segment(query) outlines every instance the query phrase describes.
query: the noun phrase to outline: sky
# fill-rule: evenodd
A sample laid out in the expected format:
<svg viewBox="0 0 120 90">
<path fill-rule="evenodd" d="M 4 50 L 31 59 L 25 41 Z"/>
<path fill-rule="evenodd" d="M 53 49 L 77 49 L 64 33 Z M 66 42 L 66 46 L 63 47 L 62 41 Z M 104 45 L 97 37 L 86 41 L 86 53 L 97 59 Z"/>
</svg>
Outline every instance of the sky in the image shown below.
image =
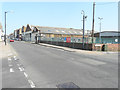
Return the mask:
<svg viewBox="0 0 120 90">
<path fill-rule="evenodd" d="M 23 25 L 26 26 L 27 24 L 34 25 L 44 26 L 55 27 L 74 28 L 78 29 L 82 29 L 83 27 L 82 20 L 83 14 L 82 16 L 81 12 L 83 9 L 87 18 L 85 22 L 85 30 L 91 30 L 92 28 L 93 2 L 1 2 L 0 5 L 0 12 L 1 12 L 0 16 L 2 16 L 2 18 L 0 18 L 0 22 L 1 22 L 3 26 L 3 31 L 4 29 L 4 12 L 7 11 L 13 11 L 12 13 L 8 12 L 7 15 L 7 34 L 13 33 L 13 31 L 17 29 L 22 27 Z M 101 20 L 102 26 L 102 31 L 117 31 L 118 29 L 118 2 L 96 2 L 95 9 L 95 31 L 99 31 L 99 25 L 100 21 L 99 21 L 98 17 L 102 17 L 103 19 Z"/>
</svg>

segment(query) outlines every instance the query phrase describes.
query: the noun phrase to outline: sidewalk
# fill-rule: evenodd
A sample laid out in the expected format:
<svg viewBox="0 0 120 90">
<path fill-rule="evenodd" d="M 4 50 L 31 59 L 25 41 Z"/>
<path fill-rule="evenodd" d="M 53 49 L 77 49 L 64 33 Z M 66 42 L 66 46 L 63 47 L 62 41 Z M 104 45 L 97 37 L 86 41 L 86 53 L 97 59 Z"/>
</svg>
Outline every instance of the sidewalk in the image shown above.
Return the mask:
<svg viewBox="0 0 120 90">
<path fill-rule="evenodd" d="M 67 47 L 58 46 L 49 44 L 41 43 L 38 44 L 38 45 L 50 47 L 60 49 L 71 52 L 82 53 L 86 54 L 84 53 L 89 54 L 93 54 L 91 55 L 96 54 L 100 55 L 107 54 L 108 54 L 108 52 L 104 52 L 96 51 L 89 51 L 85 50 L 75 49 Z M 114 53 L 114 52 L 113 51 L 113 53 Z"/>
<path fill-rule="evenodd" d="M 2 42 L 0 42 L 0 89 L 2 89 Z"/>
<path fill-rule="evenodd" d="M 30 86 L 27 80 L 24 75 L 24 72 L 20 70 L 20 67 L 22 66 L 17 66 L 19 65 L 17 64 L 22 65 L 19 60 L 18 58 L 17 60 L 18 57 L 15 51 L 11 46 L 11 44 L 10 46 L 8 42 L 6 46 L 5 47 L 4 42 L 0 42 L 0 51 L 1 49 L 0 58 L 1 58 L 0 61 L 1 66 L 0 71 L 0 82 L 1 80 L 0 84 L 1 82 L 0 89 L 1 87 L 4 88 L 30 88 Z"/>
<path fill-rule="evenodd" d="M 2 64 L 3 66 L 2 61 L 3 59 L 7 59 L 8 58 L 8 54 L 10 50 L 10 46 L 7 44 L 5 47 L 5 43 L 1 41 L 0 44 L 0 68 L 1 66 L 0 71 L 0 81 L 1 85 L 0 83 L 0 88 L 2 88 L 2 68 L 3 70 Z"/>
<path fill-rule="evenodd" d="M 94 55 L 98 54 L 97 55 L 111 54 L 118 54 L 120 52 L 116 52 L 106 51 L 107 52 L 99 51 L 91 51 L 85 50 L 77 49 L 66 47 L 53 45 L 44 43 L 39 43 L 38 45 L 49 47 L 60 49 L 71 52 L 82 53 L 86 54 L 84 53 Z M 28 43 L 35 44 L 35 42 L 25 42 Z"/>
</svg>

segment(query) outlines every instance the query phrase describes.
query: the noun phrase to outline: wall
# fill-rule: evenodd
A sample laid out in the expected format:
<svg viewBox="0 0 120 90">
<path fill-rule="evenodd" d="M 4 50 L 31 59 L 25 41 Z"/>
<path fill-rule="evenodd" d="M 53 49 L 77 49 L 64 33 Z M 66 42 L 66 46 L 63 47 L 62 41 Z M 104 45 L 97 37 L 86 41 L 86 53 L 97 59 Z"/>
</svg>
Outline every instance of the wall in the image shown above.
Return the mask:
<svg viewBox="0 0 120 90">
<path fill-rule="evenodd" d="M 120 44 L 93 44 L 93 50 L 96 51 L 102 51 L 102 50 L 105 51 L 120 51 Z M 103 50 L 103 45 L 105 45 L 105 49 Z"/>
<path fill-rule="evenodd" d="M 84 46 L 84 50 L 88 50 L 99 51 L 120 51 L 120 44 L 89 44 L 90 43 L 86 44 L 85 42 Z M 74 43 L 70 42 L 72 43 L 63 42 L 59 42 L 51 41 L 53 42 L 49 41 L 41 41 L 41 43 L 46 43 L 55 45 L 67 47 L 79 49 L 83 49 L 82 46 L 84 44 L 80 43 Z M 105 45 L 105 47 L 103 46 Z M 93 47 L 93 48 L 92 49 L 92 47 Z M 104 47 L 104 48 L 103 49 L 103 47 Z"/>
<path fill-rule="evenodd" d="M 49 41 L 39 41 L 42 43 L 52 44 L 55 45 L 67 47 L 79 49 L 82 49 L 82 45 L 84 44 L 80 43 L 73 43 L 61 42 L 51 41 L 53 42 Z M 92 50 L 92 44 L 85 44 L 84 46 L 84 50 Z"/>
<path fill-rule="evenodd" d="M 120 51 L 120 44 L 107 44 L 108 51 Z"/>
</svg>

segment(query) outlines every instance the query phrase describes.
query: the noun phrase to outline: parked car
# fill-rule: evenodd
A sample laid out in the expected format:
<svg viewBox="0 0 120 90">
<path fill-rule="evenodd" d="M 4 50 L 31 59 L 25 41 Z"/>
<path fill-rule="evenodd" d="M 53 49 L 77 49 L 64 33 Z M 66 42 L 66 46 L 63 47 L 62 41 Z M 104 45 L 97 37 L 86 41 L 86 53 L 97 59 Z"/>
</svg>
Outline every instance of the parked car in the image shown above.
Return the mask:
<svg viewBox="0 0 120 90">
<path fill-rule="evenodd" d="M 12 40 L 11 38 L 10 42 L 14 42 L 13 38 Z"/>
</svg>

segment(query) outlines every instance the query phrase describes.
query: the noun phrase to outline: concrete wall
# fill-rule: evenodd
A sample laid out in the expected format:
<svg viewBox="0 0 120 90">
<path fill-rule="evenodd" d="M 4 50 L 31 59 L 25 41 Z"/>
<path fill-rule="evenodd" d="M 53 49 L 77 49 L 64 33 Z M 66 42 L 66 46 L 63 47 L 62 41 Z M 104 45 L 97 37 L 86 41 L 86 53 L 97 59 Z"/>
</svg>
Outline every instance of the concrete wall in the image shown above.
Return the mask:
<svg viewBox="0 0 120 90">
<path fill-rule="evenodd" d="M 120 51 L 120 44 L 84 44 L 84 50 L 88 50 L 99 51 Z M 55 42 L 51 41 L 53 42 L 49 41 L 41 41 L 41 43 L 45 43 L 55 45 L 67 47 L 78 49 L 82 49 L 82 43 L 73 43 L 61 42 L 57 42 L 53 41 Z M 92 49 L 92 47 L 93 47 L 93 48 Z"/>
<path fill-rule="evenodd" d="M 41 41 L 41 43 L 45 43 L 55 45 L 67 47 L 78 49 L 82 49 L 82 43 L 71 43 L 63 42 L 59 42 L 51 41 L 53 42 L 49 41 Z M 85 50 L 92 50 L 92 44 L 85 44 L 84 47 Z"/>
</svg>

